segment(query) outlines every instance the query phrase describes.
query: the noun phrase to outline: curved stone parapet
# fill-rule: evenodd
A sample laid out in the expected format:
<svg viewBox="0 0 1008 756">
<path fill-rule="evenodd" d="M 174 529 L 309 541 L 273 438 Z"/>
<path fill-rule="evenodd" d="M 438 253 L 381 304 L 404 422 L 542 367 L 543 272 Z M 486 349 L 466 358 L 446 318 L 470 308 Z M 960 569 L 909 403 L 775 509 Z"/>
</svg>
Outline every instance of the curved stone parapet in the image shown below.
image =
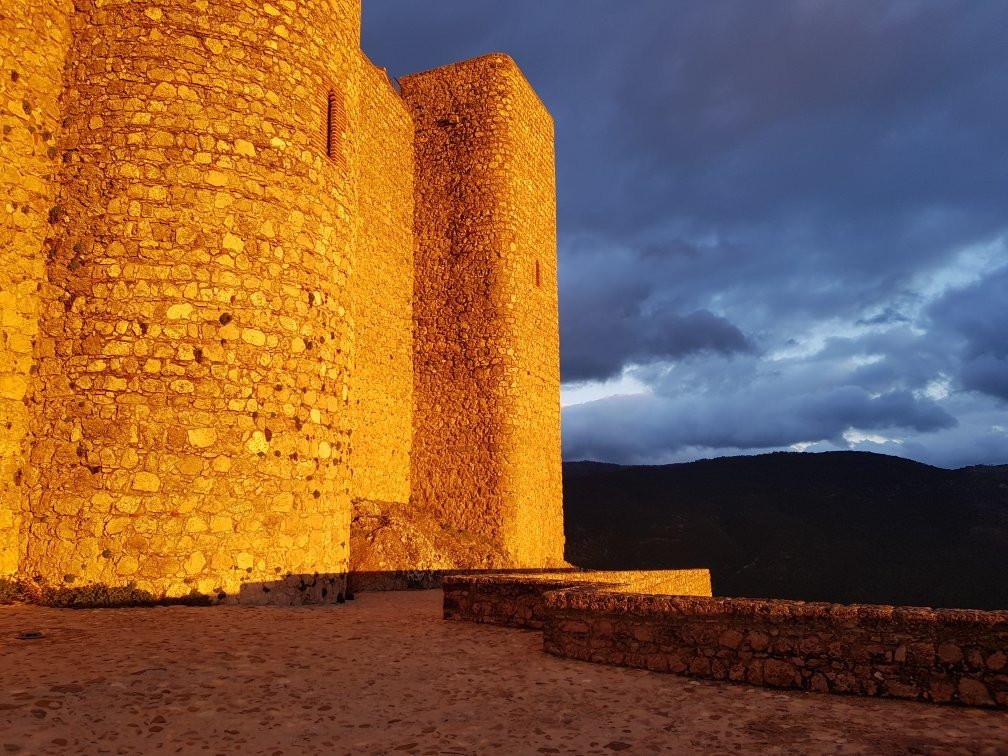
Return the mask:
<svg viewBox="0 0 1008 756">
<path fill-rule="evenodd" d="M 797 601 L 667 595 L 651 595 L 587 590 L 573 586 L 545 594 L 544 650 L 558 656 L 710 679 L 808 691 L 893 698 L 1008 709 L 1008 611 L 807 603 Z"/>
</svg>

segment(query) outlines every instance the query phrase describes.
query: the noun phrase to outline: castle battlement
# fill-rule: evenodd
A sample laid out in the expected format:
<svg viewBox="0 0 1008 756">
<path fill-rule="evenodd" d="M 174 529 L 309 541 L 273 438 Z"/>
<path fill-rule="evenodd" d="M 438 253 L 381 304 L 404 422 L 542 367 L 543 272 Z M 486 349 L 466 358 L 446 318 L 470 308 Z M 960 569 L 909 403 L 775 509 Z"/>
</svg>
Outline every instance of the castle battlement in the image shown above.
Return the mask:
<svg viewBox="0 0 1008 756">
<path fill-rule="evenodd" d="M 553 120 L 512 60 L 499 53 L 403 78 L 399 92 L 360 50 L 360 1 L 10 0 L 0 11 L 0 574 L 37 577 L 52 585 L 132 584 L 158 595 L 204 594 L 256 602 L 337 597 L 349 571 L 383 574 L 457 568 L 544 567 L 563 562 Z"/>
</svg>

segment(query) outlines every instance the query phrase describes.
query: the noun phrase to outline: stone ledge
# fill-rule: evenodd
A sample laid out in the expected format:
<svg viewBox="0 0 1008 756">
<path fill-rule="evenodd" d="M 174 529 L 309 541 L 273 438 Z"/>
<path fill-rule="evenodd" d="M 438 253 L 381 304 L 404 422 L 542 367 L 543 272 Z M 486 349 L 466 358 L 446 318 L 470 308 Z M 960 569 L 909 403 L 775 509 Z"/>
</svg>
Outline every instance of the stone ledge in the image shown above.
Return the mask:
<svg viewBox="0 0 1008 756">
<path fill-rule="evenodd" d="M 625 592 L 593 592 L 558 589 L 549 596 L 549 607 L 557 609 L 578 609 L 605 612 L 612 611 L 629 612 L 649 616 L 666 616 L 670 614 L 742 617 L 761 617 L 848 620 L 871 622 L 919 623 L 949 626 L 987 626 L 1008 628 L 1008 610 L 995 611 L 878 605 L 842 604 L 785 600 L 675 595 L 647 595 Z"/>
<path fill-rule="evenodd" d="M 445 619 L 486 623 L 514 627 L 541 629 L 545 620 L 546 595 L 551 592 L 574 588 L 589 592 L 626 591 L 643 591 L 711 596 L 710 572 L 706 569 L 643 571 L 586 571 L 571 569 L 563 570 L 446 575 L 443 579 Z"/>
</svg>

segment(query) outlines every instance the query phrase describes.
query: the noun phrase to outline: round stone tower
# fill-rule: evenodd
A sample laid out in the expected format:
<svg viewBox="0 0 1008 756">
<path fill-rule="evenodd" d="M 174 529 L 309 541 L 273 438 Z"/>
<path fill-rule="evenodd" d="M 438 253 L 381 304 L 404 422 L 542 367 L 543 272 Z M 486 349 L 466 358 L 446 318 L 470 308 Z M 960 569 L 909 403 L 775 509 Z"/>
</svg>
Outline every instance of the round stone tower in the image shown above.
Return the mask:
<svg viewBox="0 0 1008 756">
<path fill-rule="evenodd" d="M 74 8 L 70 0 L 6 0 L 0 7 L 0 577 L 17 571 L 23 501 L 21 485 L 28 419 L 24 401 L 34 367 L 32 354 L 38 331 L 40 284 L 45 274 L 44 242 L 49 231 L 49 214 L 58 191 L 60 162 L 57 141 L 61 120 L 59 108 L 63 69 L 70 41 L 69 18 Z"/>
<path fill-rule="evenodd" d="M 54 584 L 131 583 L 157 594 L 180 595 L 195 590 L 229 600 L 335 599 L 344 588 L 349 520 L 348 387 L 353 334 L 347 290 L 353 246 L 353 148 L 347 136 L 355 117 L 359 0 L 78 0 L 63 93 L 62 189 L 48 216 L 52 225 L 35 356 L 37 376 L 30 393 L 33 446 L 22 485 L 29 515 L 22 537 L 22 570 Z"/>
</svg>

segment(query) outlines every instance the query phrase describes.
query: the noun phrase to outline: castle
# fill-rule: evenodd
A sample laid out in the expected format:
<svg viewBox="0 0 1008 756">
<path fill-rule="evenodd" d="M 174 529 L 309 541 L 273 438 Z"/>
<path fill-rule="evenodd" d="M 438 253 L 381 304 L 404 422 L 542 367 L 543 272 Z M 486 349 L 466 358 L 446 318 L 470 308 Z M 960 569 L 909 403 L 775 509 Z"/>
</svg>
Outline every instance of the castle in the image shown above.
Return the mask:
<svg viewBox="0 0 1008 756">
<path fill-rule="evenodd" d="M 166 597 L 198 592 L 224 601 L 342 600 L 347 574 L 404 574 L 411 571 L 556 566 L 563 557 L 553 120 L 513 62 L 499 53 L 392 81 L 360 51 L 360 0 L 4 0 L 0 22 L 0 575 L 25 575 L 53 586 L 130 585 Z"/>
</svg>

